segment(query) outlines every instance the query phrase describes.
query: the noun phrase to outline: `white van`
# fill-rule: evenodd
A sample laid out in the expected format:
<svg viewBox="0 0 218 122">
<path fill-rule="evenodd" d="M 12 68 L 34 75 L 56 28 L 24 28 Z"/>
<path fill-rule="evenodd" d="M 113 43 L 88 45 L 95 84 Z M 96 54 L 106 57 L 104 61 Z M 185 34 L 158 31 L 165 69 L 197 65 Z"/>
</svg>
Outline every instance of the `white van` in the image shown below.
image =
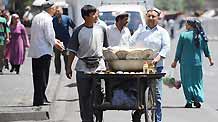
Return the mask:
<svg viewBox="0 0 218 122">
<path fill-rule="evenodd" d="M 145 6 L 140 4 L 111 4 L 109 5 L 103 5 L 98 8 L 100 12 L 100 19 L 104 21 L 107 25 L 110 25 L 115 23 L 115 17 L 114 13 L 117 11 L 125 11 L 129 13 L 129 20 L 128 27 L 131 33 L 132 34 L 133 34 L 135 30 L 140 26 L 138 25 L 144 25 L 146 24 L 145 20 L 145 16 L 146 10 Z"/>
</svg>

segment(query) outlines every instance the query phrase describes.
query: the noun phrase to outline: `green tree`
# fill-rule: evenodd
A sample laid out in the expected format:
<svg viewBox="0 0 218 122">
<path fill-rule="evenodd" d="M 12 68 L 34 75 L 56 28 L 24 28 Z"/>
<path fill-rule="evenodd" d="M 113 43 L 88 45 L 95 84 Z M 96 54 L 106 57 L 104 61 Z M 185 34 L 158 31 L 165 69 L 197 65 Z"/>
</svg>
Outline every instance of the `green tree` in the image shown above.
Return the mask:
<svg viewBox="0 0 218 122">
<path fill-rule="evenodd" d="M 175 10 L 179 11 L 183 11 L 185 9 L 185 5 L 184 0 L 155 0 L 154 2 L 155 6 L 156 6 L 161 9 L 163 10 L 167 10 L 171 11 Z"/>
<path fill-rule="evenodd" d="M 205 1 L 206 0 L 154 0 L 154 5 L 163 10 L 167 10 L 172 11 L 176 10 L 177 11 L 181 11 L 196 10 L 203 9 L 203 8 Z"/>
</svg>

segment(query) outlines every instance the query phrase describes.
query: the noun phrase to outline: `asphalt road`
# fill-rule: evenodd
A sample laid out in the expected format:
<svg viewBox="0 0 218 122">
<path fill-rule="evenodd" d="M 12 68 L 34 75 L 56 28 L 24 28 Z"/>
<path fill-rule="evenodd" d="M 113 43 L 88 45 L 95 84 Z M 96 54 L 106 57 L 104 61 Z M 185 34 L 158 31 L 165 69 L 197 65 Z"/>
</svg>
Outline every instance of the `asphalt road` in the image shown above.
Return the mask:
<svg viewBox="0 0 218 122">
<path fill-rule="evenodd" d="M 218 82 L 215 81 L 218 77 L 217 73 L 218 68 L 216 63 L 218 59 L 218 55 L 216 54 L 218 42 L 216 41 L 209 42 L 209 46 L 211 50 L 215 64 L 213 67 L 210 67 L 208 62 L 206 58 L 204 59 L 203 68 L 204 74 L 205 96 L 206 100 L 200 109 L 184 109 L 185 101 L 182 89 L 168 88 L 167 86 L 163 86 L 163 122 L 191 122 L 195 121 L 202 122 L 218 122 L 218 97 L 216 97 Z M 71 80 L 66 79 L 63 73 L 61 79 L 62 81 L 59 90 L 57 91 L 56 100 L 52 108 L 53 108 L 52 113 L 53 121 L 79 122 L 80 122 L 77 91 L 75 84 L 75 77 Z M 131 111 L 104 111 L 104 122 L 131 122 Z M 170 65 L 174 56 L 177 39 L 173 39 L 171 50 L 166 61 L 166 67 L 165 71 L 168 72 L 170 69 Z M 175 71 L 175 77 L 179 79 L 179 65 Z"/>
<path fill-rule="evenodd" d="M 212 68 L 209 65 L 207 59 L 204 59 L 203 67 L 204 71 L 204 78 L 205 96 L 206 100 L 200 109 L 184 109 L 185 101 L 182 89 L 169 88 L 165 86 L 163 88 L 163 122 L 191 122 L 195 121 L 202 122 L 218 122 L 218 98 L 216 94 L 218 93 L 217 87 L 218 85 L 217 78 L 218 80 L 217 69 L 218 71 L 217 63 L 218 59 L 217 50 L 218 41 L 210 41 L 209 46 L 212 52 L 213 57 L 215 64 Z M 75 77 L 70 80 L 65 77 L 65 73 L 63 71 L 60 75 L 56 75 L 54 71 L 54 65 L 52 61 L 51 65 L 50 78 L 49 82 L 50 82 L 47 92 L 49 99 L 52 103 L 47 110 L 49 112 L 50 120 L 45 120 L 52 122 L 81 122 L 80 120 L 77 91 Z M 13 112 L 19 112 L 23 111 L 28 110 L 32 111 L 37 108 L 32 107 L 32 98 L 33 90 L 31 68 L 31 59 L 27 57 L 25 63 L 21 67 L 21 71 L 19 75 L 17 75 L 14 73 L 10 73 L 6 70 L 4 75 L 0 75 L 0 114 L 10 110 L 9 108 L 13 107 Z M 105 111 L 104 114 L 104 122 L 131 122 L 131 111 Z M 174 56 L 176 43 L 177 43 L 176 39 L 172 41 L 172 45 L 170 53 L 166 61 L 166 72 L 170 70 L 170 65 Z M 176 78 L 179 78 L 179 69 L 177 68 L 175 72 Z M 29 120 L 27 122 L 34 122 L 37 120 Z M 0 122 L 6 122 L 4 121 L 0 119 Z M 22 122 L 27 120 L 22 120 L 22 117 L 21 120 Z M 46 122 L 43 119 L 42 122 Z"/>
</svg>

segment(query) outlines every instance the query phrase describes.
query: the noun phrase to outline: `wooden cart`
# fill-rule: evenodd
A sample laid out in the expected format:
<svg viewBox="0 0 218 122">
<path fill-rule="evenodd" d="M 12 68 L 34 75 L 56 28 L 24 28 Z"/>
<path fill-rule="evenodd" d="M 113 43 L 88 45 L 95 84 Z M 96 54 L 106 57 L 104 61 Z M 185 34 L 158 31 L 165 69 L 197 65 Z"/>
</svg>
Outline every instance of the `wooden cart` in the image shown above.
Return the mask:
<svg viewBox="0 0 218 122">
<path fill-rule="evenodd" d="M 145 122 L 155 122 L 156 101 L 156 80 L 162 78 L 165 74 L 166 73 L 150 74 L 144 74 L 140 72 L 132 73 L 123 73 L 119 74 L 115 73 L 113 74 L 104 72 L 101 72 L 97 73 L 87 73 L 87 75 L 91 76 L 95 82 L 94 81 L 93 90 L 93 105 L 95 112 L 96 118 L 96 122 L 102 122 L 103 118 L 103 111 L 110 110 L 136 110 L 138 114 L 134 115 L 133 116 L 133 122 L 140 122 L 141 115 L 144 113 L 145 115 Z M 136 93 L 136 104 L 131 106 L 129 105 L 120 105 L 104 104 L 103 96 L 102 92 L 99 91 L 102 89 L 96 86 L 100 86 L 100 80 L 103 79 L 107 82 L 110 81 L 107 79 L 117 79 L 115 78 L 136 79 L 131 82 L 136 82 L 136 88 L 137 92 Z"/>
</svg>

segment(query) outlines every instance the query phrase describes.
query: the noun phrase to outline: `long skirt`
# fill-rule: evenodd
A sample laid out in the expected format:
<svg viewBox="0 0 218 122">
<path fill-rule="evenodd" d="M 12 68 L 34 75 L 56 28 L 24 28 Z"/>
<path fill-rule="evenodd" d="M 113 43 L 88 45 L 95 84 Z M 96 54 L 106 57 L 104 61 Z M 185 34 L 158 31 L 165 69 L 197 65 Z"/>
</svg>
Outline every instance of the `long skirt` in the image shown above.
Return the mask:
<svg viewBox="0 0 218 122">
<path fill-rule="evenodd" d="M 185 66 L 181 65 L 180 68 L 181 77 L 183 89 L 184 93 L 187 103 L 198 102 L 203 102 L 204 100 L 204 89 L 203 82 L 202 78 L 203 78 L 202 66 Z"/>
</svg>

